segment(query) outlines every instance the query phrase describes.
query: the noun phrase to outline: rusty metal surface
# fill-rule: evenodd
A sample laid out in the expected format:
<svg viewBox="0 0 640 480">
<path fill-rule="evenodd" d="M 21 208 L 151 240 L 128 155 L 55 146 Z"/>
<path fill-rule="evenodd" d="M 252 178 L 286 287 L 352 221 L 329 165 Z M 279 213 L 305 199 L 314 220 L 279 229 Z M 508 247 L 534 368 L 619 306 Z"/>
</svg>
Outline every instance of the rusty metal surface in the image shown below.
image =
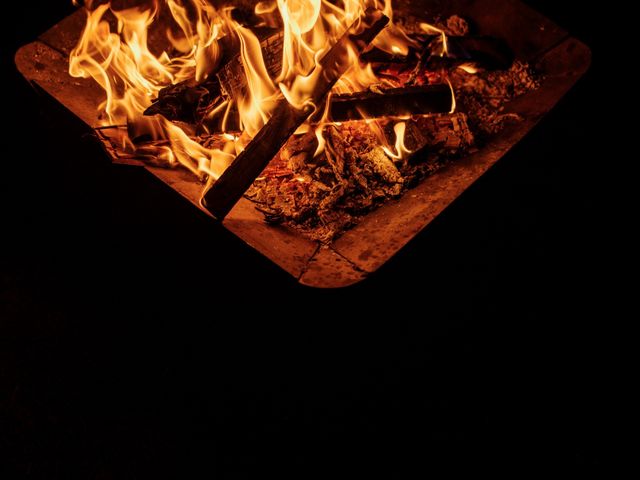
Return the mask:
<svg viewBox="0 0 640 480">
<path fill-rule="evenodd" d="M 367 273 L 360 269 L 354 264 L 335 252 L 331 247 L 326 246 L 322 246 L 308 263 L 307 267 L 303 274 L 299 277 L 299 282 L 304 285 L 321 288 L 338 288 L 352 285 L 362 280 L 366 277 Z"/>
<path fill-rule="evenodd" d="M 38 40 L 66 56 L 70 53 L 77 43 L 84 28 L 87 16 L 83 9 L 79 9 L 61 21 L 39 36 Z"/>
<path fill-rule="evenodd" d="M 588 68 L 590 61 L 589 49 L 548 20 L 516 0 L 427 0 L 420 2 L 401 0 L 395 3 L 412 14 L 429 17 L 430 12 L 457 13 L 471 19 L 481 33 L 504 38 L 520 58 L 537 62 L 537 66 L 546 76 L 541 88 L 509 104 L 509 111 L 520 114 L 525 120 L 509 127 L 478 152 L 451 164 L 425 180 L 398 200 L 390 202 L 367 215 L 360 224 L 326 247 L 303 237 L 293 229 L 268 225 L 248 200 L 242 199 L 222 223 L 226 228 L 298 279 L 302 284 L 317 287 L 343 287 L 360 281 L 383 264 L 425 227 L 525 135 L 555 104 Z M 85 14 L 79 10 L 40 36 L 40 40 L 23 47 L 16 53 L 16 64 L 22 74 L 91 127 L 98 126 L 97 108 L 103 97 L 101 90 L 93 81 L 71 78 L 67 73 L 67 55 L 77 40 L 84 24 Z M 117 133 L 104 130 L 96 132 L 113 162 L 140 165 L 206 213 L 200 204 L 202 185 L 195 176 L 184 170 L 153 167 L 120 156 L 110 145 L 109 137 Z"/>
<path fill-rule="evenodd" d="M 15 60 L 19 71 L 30 81 L 47 92 L 89 126 L 96 127 L 99 123 L 96 112 L 104 97 L 102 89 L 92 79 L 81 79 L 73 78 L 68 75 L 68 63 L 67 58 L 57 51 L 40 42 L 36 41 L 20 48 L 16 54 Z"/>
<path fill-rule="evenodd" d="M 299 278 L 318 248 L 318 243 L 301 236 L 297 231 L 288 227 L 270 225 L 264 222 L 263 215 L 255 209 L 254 204 L 243 197 L 234 207 L 223 222 L 224 226 L 254 248 L 259 251 L 295 277 Z"/>
</svg>

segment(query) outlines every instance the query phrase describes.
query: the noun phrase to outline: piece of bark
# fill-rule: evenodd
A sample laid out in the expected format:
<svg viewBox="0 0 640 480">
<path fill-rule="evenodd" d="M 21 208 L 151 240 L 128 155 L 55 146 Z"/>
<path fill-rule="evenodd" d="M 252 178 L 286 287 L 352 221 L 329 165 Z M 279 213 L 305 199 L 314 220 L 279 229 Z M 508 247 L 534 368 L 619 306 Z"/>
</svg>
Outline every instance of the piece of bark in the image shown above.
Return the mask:
<svg viewBox="0 0 640 480">
<path fill-rule="evenodd" d="M 203 199 L 203 204 L 217 220 L 222 220 L 294 132 L 312 113 L 312 107 L 296 109 L 283 98 L 277 105 L 270 118 L 264 126 L 206 193 Z M 312 104 L 321 105 L 324 98 L 336 82 L 349 67 L 348 48 L 353 47 L 359 55 L 387 24 L 389 20 L 380 10 L 368 9 L 344 34 L 319 61 L 317 66 L 321 71 L 314 89 L 309 99 Z"/>
</svg>

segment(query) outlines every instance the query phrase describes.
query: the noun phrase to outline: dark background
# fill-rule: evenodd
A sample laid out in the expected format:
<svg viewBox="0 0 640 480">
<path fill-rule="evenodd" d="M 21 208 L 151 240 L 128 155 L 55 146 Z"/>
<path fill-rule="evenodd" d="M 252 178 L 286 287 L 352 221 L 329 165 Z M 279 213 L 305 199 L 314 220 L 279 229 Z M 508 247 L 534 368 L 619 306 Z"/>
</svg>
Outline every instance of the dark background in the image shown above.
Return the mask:
<svg viewBox="0 0 640 480">
<path fill-rule="evenodd" d="M 592 47 L 594 58 L 591 70 L 542 123 L 413 242 L 367 281 L 339 292 L 308 290 L 139 169 L 109 166 L 98 146 L 73 121 L 43 103 L 14 69 L 13 52 L 72 11 L 69 1 L 10 2 L 15 14 L 4 16 L 2 111 L 10 126 L 2 131 L 0 293 L 0 477 L 5 478 L 188 478 L 196 475 L 241 477 L 251 471 L 285 473 L 406 471 L 425 474 L 437 468 L 504 469 L 609 464 L 621 454 L 614 435 L 617 398 L 614 326 L 617 322 L 614 267 L 620 246 L 612 216 L 610 165 L 618 163 L 616 132 L 620 119 L 603 120 L 602 81 L 611 76 L 607 27 L 615 11 L 595 11 L 578 0 L 528 2 Z"/>
</svg>

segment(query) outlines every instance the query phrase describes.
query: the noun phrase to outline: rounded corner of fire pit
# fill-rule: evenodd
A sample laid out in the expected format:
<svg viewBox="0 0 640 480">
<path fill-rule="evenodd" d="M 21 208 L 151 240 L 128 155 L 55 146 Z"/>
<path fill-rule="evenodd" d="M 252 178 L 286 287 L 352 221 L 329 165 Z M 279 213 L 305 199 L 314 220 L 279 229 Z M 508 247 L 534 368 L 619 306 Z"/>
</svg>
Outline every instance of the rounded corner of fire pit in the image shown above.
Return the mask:
<svg viewBox="0 0 640 480">
<path fill-rule="evenodd" d="M 20 73 L 24 76 L 28 78 L 28 74 L 33 67 L 33 53 L 35 46 L 35 41 L 27 44 L 23 45 L 16 50 L 13 58 L 15 66 Z"/>
<path fill-rule="evenodd" d="M 322 246 L 318 250 L 309 261 L 305 270 L 298 279 L 299 283 L 306 286 L 316 288 L 341 288 L 350 286 L 360 282 L 367 278 L 368 273 L 362 270 L 345 258 L 334 251 L 331 247 Z"/>
</svg>

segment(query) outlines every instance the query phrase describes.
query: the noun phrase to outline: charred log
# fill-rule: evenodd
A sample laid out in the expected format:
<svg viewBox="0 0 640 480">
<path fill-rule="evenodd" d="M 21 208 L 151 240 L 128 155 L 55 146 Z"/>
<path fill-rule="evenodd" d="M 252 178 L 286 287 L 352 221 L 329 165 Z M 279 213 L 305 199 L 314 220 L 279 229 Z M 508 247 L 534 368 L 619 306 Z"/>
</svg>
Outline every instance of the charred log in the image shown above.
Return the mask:
<svg viewBox="0 0 640 480">
<path fill-rule="evenodd" d="M 376 118 L 388 116 L 397 116 L 436 113 L 447 113 L 451 111 L 453 98 L 450 87 L 446 84 L 417 86 L 383 90 L 378 92 L 362 92 L 351 94 L 336 95 L 331 97 L 329 119 L 337 122 L 367 118 Z"/>
</svg>

